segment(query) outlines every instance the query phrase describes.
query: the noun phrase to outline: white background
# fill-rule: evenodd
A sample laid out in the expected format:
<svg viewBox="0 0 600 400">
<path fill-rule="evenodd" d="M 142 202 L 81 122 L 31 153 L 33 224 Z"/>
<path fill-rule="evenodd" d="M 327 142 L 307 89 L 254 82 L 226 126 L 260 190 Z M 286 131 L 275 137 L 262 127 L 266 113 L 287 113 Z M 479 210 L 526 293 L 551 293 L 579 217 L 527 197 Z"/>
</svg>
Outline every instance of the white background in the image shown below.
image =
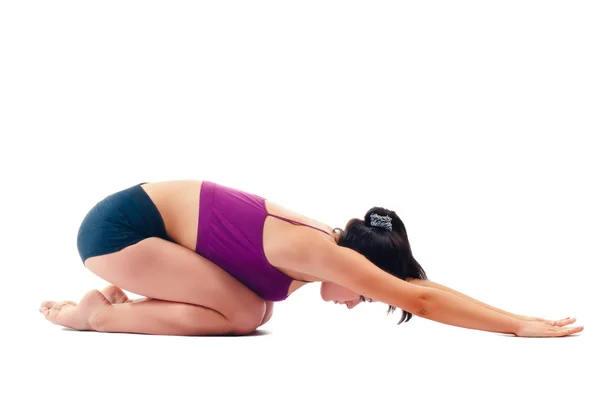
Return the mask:
<svg viewBox="0 0 600 400">
<path fill-rule="evenodd" d="M 100 399 L 343 398 L 361 399 L 432 398 L 490 399 L 561 398 L 597 399 L 599 388 L 590 381 L 597 368 L 599 236 L 598 152 L 600 97 L 600 6 L 595 1 L 417 1 L 413 2 L 289 1 L 134 2 L 122 1 L 3 2 L 0 6 L 0 111 L 3 243 L 2 398 Z M 76 233 L 83 216 L 102 197 L 142 181 L 207 179 L 253 192 L 336 227 L 376 205 L 395 210 L 406 224 L 414 255 L 432 279 L 511 312 L 548 318 L 577 317 L 586 330 L 569 338 L 529 339 L 453 327 L 418 318 L 396 327 L 401 311 L 387 316 L 384 304 L 365 304 L 351 310 L 321 301 L 317 285 L 308 285 L 277 306 L 272 319 L 257 336 L 237 338 L 185 338 L 69 331 L 46 322 L 37 309 L 42 300 L 77 300 L 88 290 L 106 285 L 83 267 L 76 250 Z"/>
</svg>

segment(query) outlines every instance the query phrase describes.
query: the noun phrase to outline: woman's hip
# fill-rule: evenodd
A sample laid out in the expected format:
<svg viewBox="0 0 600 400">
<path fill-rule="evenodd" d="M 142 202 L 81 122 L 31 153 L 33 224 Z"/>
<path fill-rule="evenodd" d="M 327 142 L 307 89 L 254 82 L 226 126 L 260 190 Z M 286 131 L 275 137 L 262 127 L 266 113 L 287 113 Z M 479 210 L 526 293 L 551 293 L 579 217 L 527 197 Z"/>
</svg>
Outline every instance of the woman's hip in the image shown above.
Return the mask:
<svg viewBox="0 0 600 400">
<path fill-rule="evenodd" d="M 89 257 L 107 254 L 118 251 L 128 246 L 136 243 L 146 238 L 154 236 L 169 240 L 162 217 L 154 203 L 141 187 L 142 183 L 133 186 L 110 195 L 106 197 L 93 206 L 83 219 L 77 234 L 77 248 L 83 263 Z"/>
</svg>

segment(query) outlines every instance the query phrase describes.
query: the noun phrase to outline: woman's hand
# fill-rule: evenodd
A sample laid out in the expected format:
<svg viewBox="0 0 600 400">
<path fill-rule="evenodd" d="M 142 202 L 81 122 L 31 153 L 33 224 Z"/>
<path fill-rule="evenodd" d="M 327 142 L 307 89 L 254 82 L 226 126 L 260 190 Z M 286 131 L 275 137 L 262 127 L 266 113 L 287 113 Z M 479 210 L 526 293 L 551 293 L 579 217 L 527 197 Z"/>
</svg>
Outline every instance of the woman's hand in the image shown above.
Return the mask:
<svg viewBox="0 0 600 400">
<path fill-rule="evenodd" d="M 542 318 L 526 316 L 522 315 L 515 316 L 522 321 L 529 322 L 537 322 L 544 323 L 551 326 L 555 326 L 562 327 L 574 323 L 577 319 L 574 317 L 568 317 L 563 319 L 557 320 L 547 320 Z"/>
<path fill-rule="evenodd" d="M 583 326 L 575 327 L 566 327 L 566 325 L 573 323 L 576 318 L 568 318 L 557 321 L 551 321 L 539 318 L 531 317 L 527 317 L 533 320 L 521 320 L 520 326 L 517 332 L 515 332 L 515 336 L 524 337 L 553 337 L 566 336 L 580 332 L 583 330 Z"/>
</svg>

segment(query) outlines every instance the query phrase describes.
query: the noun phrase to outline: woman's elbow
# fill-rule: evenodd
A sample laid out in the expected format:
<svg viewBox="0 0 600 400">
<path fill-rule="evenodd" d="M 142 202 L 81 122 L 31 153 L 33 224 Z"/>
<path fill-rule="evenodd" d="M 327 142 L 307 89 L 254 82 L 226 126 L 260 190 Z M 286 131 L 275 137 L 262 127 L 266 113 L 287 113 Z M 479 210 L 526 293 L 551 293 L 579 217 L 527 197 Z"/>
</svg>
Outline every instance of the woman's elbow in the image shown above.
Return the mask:
<svg viewBox="0 0 600 400">
<path fill-rule="evenodd" d="M 433 293 L 429 290 L 421 290 L 415 297 L 412 309 L 413 309 L 412 314 L 422 317 L 426 315 L 430 312 L 432 307 Z"/>
</svg>

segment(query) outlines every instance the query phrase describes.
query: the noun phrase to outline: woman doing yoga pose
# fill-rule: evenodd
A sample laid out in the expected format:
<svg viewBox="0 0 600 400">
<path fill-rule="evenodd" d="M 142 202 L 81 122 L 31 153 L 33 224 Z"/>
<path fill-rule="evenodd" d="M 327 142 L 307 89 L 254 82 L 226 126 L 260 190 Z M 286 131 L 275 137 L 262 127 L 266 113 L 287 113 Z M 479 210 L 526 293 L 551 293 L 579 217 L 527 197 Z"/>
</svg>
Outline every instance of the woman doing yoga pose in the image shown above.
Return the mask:
<svg viewBox="0 0 600 400">
<path fill-rule="evenodd" d="M 299 288 L 310 282 L 321 282 L 321 296 L 324 301 L 346 305 L 349 310 L 364 302 L 382 302 L 390 307 L 388 312 L 399 308 L 404 311 L 400 322 L 409 321 L 413 315 L 459 327 L 524 336 L 563 336 L 580 332 L 584 327 L 567 327 L 576 319 L 567 318 L 555 321 L 513 314 L 483 303 L 428 279 L 424 271 L 413 256 L 404 224 L 395 212 L 379 207 L 371 208 L 362 219 L 352 218 L 342 230 L 293 212 L 260 196 L 209 181 L 176 180 L 138 184 L 105 197 L 90 210 L 83 220 L 77 235 L 77 247 L 83 263 L 90 271 L 111 284 L 101 291 L 93 290 L 86 293 L 79 303 L 44 301 L 38 310 L 52 323 L 80 330 L 168 335 L 248 335 L 272 318 L 274 302 L 282 301 Z M 122 290 L 145 296 L 132 302 Z"/>
</svg>

